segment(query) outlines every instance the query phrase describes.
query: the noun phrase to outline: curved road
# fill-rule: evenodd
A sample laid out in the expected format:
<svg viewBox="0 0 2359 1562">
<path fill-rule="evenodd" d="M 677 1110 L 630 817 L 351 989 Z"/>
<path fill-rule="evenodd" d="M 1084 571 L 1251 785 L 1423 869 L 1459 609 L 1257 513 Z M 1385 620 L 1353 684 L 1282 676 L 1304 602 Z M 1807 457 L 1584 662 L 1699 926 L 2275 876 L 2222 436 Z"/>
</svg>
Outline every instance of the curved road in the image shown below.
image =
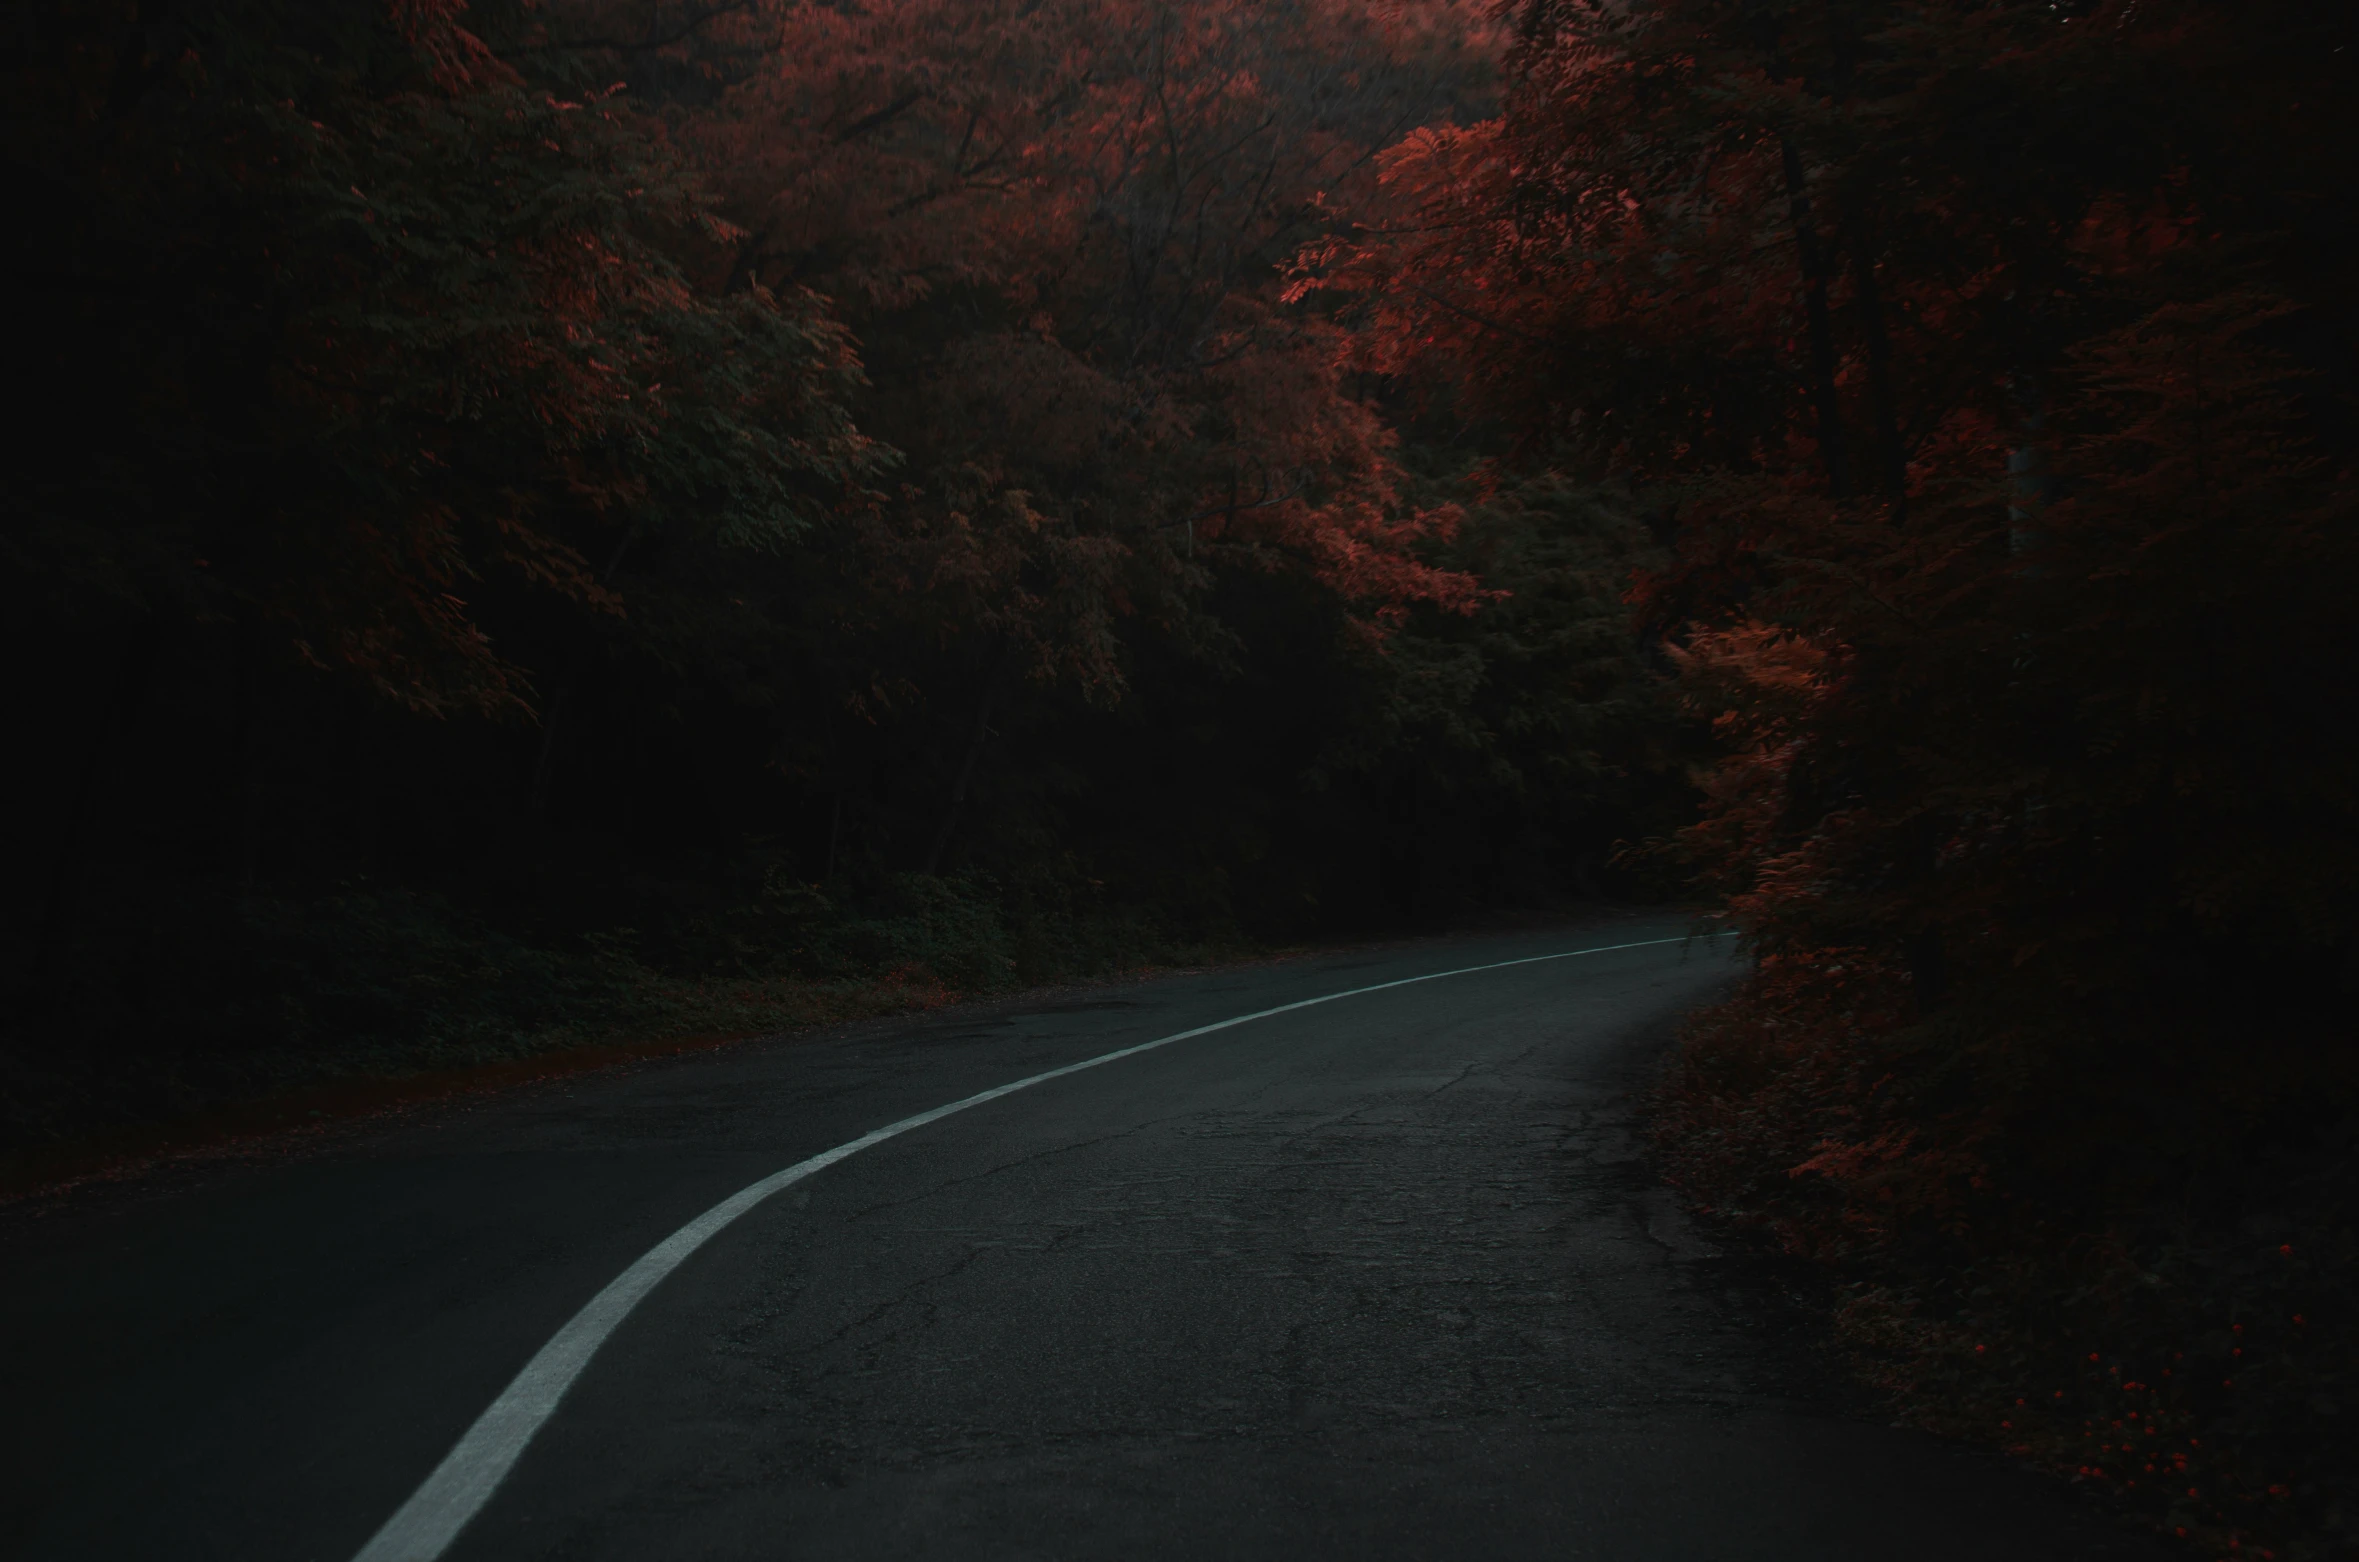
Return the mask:
<svg viewBox="0 0 2359 1562">
<path fill-rule="evenodd" d="M 1963 1450 L 1843 1415 L 1747 1324 L 1742 1290 L 1639 1164 L 1627 1099 L 1679 1015 L 1729 981 L 1727 955 L 1671 942 L 1482 970 L 1287 1010 L 1055 1078 L 876 1143 L 761 1202 L 691 1254 L 621 1322 L 445 1557 L 467 1559 L 1611 1559 L 1615 1562 L 2035 1562 L 2153 1556 L 2038 1482 Z M 569 1317 L 664 1238 L 745 1186 L 895 1121 L 1019 1079 L 1244 1014 L 1441 971 L 1678 935 L 1677 924 L 1628 917 L 1575 929 L 1397 946 L 881 1022 L 540 1087 L 483 1105 L 343 1133 L 318 1152 L 18 1210 L 0 1225 L 0 1555 L 27 1558 L 350 1562 Z"/>
</svg>

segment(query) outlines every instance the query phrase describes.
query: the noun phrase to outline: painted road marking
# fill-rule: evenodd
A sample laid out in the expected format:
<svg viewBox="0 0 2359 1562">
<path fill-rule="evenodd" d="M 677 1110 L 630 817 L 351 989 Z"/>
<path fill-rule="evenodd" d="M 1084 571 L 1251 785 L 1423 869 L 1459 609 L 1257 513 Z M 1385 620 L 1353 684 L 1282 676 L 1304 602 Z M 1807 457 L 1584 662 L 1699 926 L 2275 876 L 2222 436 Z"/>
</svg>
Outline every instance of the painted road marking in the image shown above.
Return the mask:
<svg viewBox="0 0 2359 1562">
<path fill-rule="evenodd" d="M 678 1229 L 606 1286 L 551 1338 L 472 1425 L 441 1463 L 356 1555 L 353 1562 L 435 1562 L 490 1498 L 600 1347 L 646 1295 L 706 1242 L 751 1209 L 782 1189 L 887 1139 L 1033 1086 L 1169 1045 L 1279 1014 L 1391 988 L 1521 965 L 1688 941 L 1684 938 L 1663 938 L 1518 959 L 1418 976 L 1332 993 L 1226 1019 L 1043 1072 L 895 1122 L 755 1182 Z"/>
</svg>

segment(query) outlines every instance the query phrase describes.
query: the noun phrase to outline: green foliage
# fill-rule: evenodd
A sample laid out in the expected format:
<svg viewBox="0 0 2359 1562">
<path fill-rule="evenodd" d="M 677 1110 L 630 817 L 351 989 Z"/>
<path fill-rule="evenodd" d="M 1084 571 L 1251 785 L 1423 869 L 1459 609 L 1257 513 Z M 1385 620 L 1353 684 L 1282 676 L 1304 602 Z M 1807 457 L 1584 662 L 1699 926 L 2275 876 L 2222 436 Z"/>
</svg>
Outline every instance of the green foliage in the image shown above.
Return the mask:
<svg viewBox="0 0 2359 1562">
<path fill-rule="evenodd" d="M 100 10 L 42 6 L 27 22 L 4 151 L 33 206 L 12 230 L 13 267 L 45 296 L 24 351 L 49 394 L 11 427 L 8 554 L 67 628 L 97 613 L 187 619 L 252 614 L 310 663 L 353 672 L 420 711 L 519 709 L 530 697 L 529 675 L 493 641 L 470 598 L 502 579 L 596 615 L 620 611 L 597 563 L 626 540 L 693 529 L 728 544 L 777 547 L 879 463 L 841 411 L 858 374 L 844 336 L 805 295 L 710 298 L 691 287 L 679 264 L 729 235 L 658 142 L 607 99 L 564 102 L 483 58 L 465 80 L 372 5 L 290 9 L 244 0 L 188 0 L 146 27 Z"/>
<path fill-rule="evenodd" d="M 44 1048 L 42 1032 L 20 1032 L 0 1055 L 0 1151 L 14 1151 L 103 1129 L 150 1123 L 330 1081 L 401 1077 L 527 1059 L 553 1050 L 679 1036 L 746 1034 L 1240 953 L 1235 936 L 1178 936 L 1158 909 L 1110 905 L 1088 882 L 1037 870 L 1026 882 L 897 874 L 865 891 L 797 881 L 757 845 L 729 873 L 702 878 L 674 897 L 643 888 L 627 902 L 650 925 L 577 934 L 500 922 L 429 893 L 361 883 L 309 900 L 109 873 L 98 886 L 59 986 L 48 1035 L 76 1034 L 104 1044 L 81 1055 Z"/>
<path fill-rule="evenodd" d="M 1429 878 L 1473 866 L 1477 879 L 1456 886 L 1465 904 L 1544 898 L 1551 883 L 1612 881 L 1619 893 L 1663 894 L 1672 881 L 1611 864 L 1617 847 L 1685 822 L 1689 800 L 1679 768 L 1691 744 L 1662 679 L 1636 645 L 1622 593 L 1633 575 L 1659 559 L 1627 493 L 1546 470 L 1518 475 L 1412 447 L 1437 468 L 1418 482 L 1418 502 L 1453 510 L 1457 524 L 1435 556 L 1480 581 L 1492 597 L 1476 615 L 1421 613 L 1366 658 L 1369 710 L 1335 737 L 1308 778 L 1319 786 L 1351 780 L 1407 802 L 1439 835 L 1417 844 Z"/>
<path fill-rule="evenodd" d="M 1624 627 L 1626 574 L 1653 552 L 1620 488 L 1494 470 L 1502 429 L 1414 411 L 1401 386 L 1354 373 L 1350 320 L 1287 293 L 1286 259 L 1376 188 L 1377 153 L 1411 123 L 1469 119 L 1491 99 L 1486 33 L 1457 6 L 948 2 L 722 7 L 698 21 L 665 1 L 157 0 L 133 8 L 41 0 L 10 33 L 0 152 L 21 196 L 1 245 L 23 292 L 20 375 L 42 393 L 1 429 L 0 536 L 28 803 L 8 818 L 21 877 L 0 905 L 0 1016 L 24 1134 L 162 1114 L 318 1077 L 460 1065 L 632 1034 L 741 1030 L 1247 949 L 1273 939 L 1383 930 L 1631 885 L 1606 864 L 1618 841 L 1670 828 L 1681 723 Z"/>
<path fill-rule="evenodd" d="M 397 1074 L 500 1060 L 616 1027 L 660 1025 L 673 1005 L 625 951 L 608 942 L 559 953 L 517 939 L 431 895 L 362 886 L 303 902 L 233 892 L 205 883 L 159 886 L 116 879 L 103 885 L 57 984 L 56 1028 L 112 1043 L 98 1055 L 47 1054 L 37 1031 L 9 1048 L 5 1115 L 12 1148 L 74 1132 L 148 1121 L 329 1078 Z"/>
</svg>

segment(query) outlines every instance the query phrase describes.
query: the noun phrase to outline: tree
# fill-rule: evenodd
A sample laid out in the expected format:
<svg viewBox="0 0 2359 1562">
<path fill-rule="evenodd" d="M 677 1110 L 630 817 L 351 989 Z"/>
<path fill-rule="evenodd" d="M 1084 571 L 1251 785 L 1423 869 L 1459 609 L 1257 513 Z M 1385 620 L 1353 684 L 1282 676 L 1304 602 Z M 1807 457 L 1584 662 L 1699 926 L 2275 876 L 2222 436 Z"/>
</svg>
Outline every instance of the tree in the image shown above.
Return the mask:
<svg viewBox="0 0 2359 1562">
<path fill-rule="evenodd" d="M 61 700 L 87 688 L 116 714 L 33 745 L 55 759 L 45 886 L 18 909 L 44 926 L 33 963 L 54 973 L 127 718 L 150 700 L 164 663 L 227 660 L 232 692 L 216 708 L 246 773 L 227 790 L 252 874 L 256 705 L 290 662 L 338 674 L 415 713 L 535 714 L 534 647 L 503 642 L 483 604 L 503 593 L 590 620 L 624 614 L 610 577 L 625 547 L 693 534 L 721 546 L 776 549 L 879 467 L 881 454 L 844 413 L 859 372 L 846 336 L 808 293 L 752 291 L 725 300 L 695 289 L 681 262 L 730 236 L 663 148 L 611 102 L 534 91 L 454 21 L 456 5 L 298 7 L 193 0 L 140 16 L 51 6 L 26 18 L 5 143 L 28 209 L 11 231 L 11 269 L 35 300 L 22 348 L 40 399 L 12 424 L 5 547 L 33 602 L 18 630 L 53 654 Z M 207 787 L 181 807 L 223 802 Z"/>
<path fill-rule="evenodd" d="M 1367 362 L 1390 372 L 1455 373 L 1545 449 L 1635 475 L 1680 533 L 1680 563 L 1645 583 L 1654 621 L 1719 625 L 1687 649 L 1702 701 L 1732 700 L 1743 765 L 1776 764 L 1776 805 L 1734 804 L 1690 839 L 1770 947 L 1900 938 L 1926 1006 L 1964 958 L 2014 961 L 2024 948 L 1991 945 L 1957 867 L 2000 810 L 2053 812 L 2058 740 L 2096 761 L 2097 742 L 2030 692 L 2050 678 L 2091 681 L 2061 700 L 2075 708 L 2159 650 L 2163 614 L 2100 655 L 2099 605 L 2126 569 L 2220 519 L 2211 498 L 2234 465 L 2224 447 L 2168 488 L 2120 467 L 2129 407 L 2197 397 L 2216 421 L 2190 451 L 2232 438 L 2258 471 L 2305 474 L 2272 514 L 2270 540 L 2184 557 L 2182 582 L 2223 581 L 2229 557 L 2271 561 L 2273 587 L 2252 587 L 2250 643 L 2317 633 L 2316 618 L 2272 619 L 2257 606 L 2272 590 L 2299 599 L 2339 510 L 2339 453 L 2298 460 L 2288 444 L 2340 431 L 2289 397 L 2300 366 L 2284 345 L 2328 326 L 2314 232 L 2291 231 L 2259 250 L 2248 226 L 2297 210 L 2302 176 L 2265 161 L 2273 124 L 2241 93 L 2210 92 L 2218 116 L 2193 124 L 2178 106 L 2232 75 L 2221 60 L 2280 66 L 2292 25 L 2231 36 L 2205 8 L 1671 6 L 1626 13 L 1538 3 L 1520 9 L 1516 82 L 1499 121 L 1413 137 L 1388 156 L 1386 176 L 1413 219 L 1310 252 L 1303 286 L 1365 299 Z M 2009 488 L 2009 455 L 2029 448 L 2055 460 L 2062 489 Z M 2022 723 L 2007 776 L 1988 771 L 1994 719 Z M 1785 694 L 1804 665 L 1824 695 L 1798 706 Z M 2124 390 L 2127 363 L 2184 378 Z M 2124 796 L 2117 777 L 2087 782 L 2091 795 Z M 2303 640 L 2302 660 L 2344 652 Z M 2171 599 L 2149 580 L 2137 600 Z"/>
<path fill-rule="evenodd" d="M 1490 432 L 1416 413 L 1323 298 L 1286 296 L 1290 257 L 1374 197 L 1377 151 L 1417 125 L 1470 119 L 1491 96 L 1497 29 L 1453 0 L 988 0 L 479 0 L 162 0 L 130 10 L 37 7 L 16 39 L 5 151 L 27 194 L 9 255 L 37 307 L 25 343 L 44 404 L 12 428 L 7 546 L 30 610 L 14 616 L 45 800 L 20 820 L 51 883 L 17 899 L 15 963 L 45 988 L 29 1058 L 76 1058 L 82 1084 L 19 1093 L 51 1103 L 145 1079 L 159 1102 L 335 1062 L 340 1047 L 520 1046 L 634 985 L 731 977 L 1001 984 L 1277 935 L 1386 925 L 1580 882 L 1639 804 L 1629 756 L 1656 717 L 1616 631 L 1615 574 L 1642 547 L 1616 487 L 1494 473 Z"/>
<path fill-rule="evenodd" d="M 186 5 L 152 29 L 48 16 L 43 44 L 109 64 L 105 77 L 39 76 L 14 117 L 13 158 L 44 205 L 15 264 L 51 294 L 38 347 L 61 389 L 22 430 L 15 535 L 39 577 L 203 613 L 245 608 L 267 619 L 313 661 L 354 669 L 389 697 L 429 710 L 525 701 L 529 685 L 467 608 L 469 583 L 503 571 L 597 612 L 617 609 L 596 560 L 624 537 L 692 523 L 738 545 L 776 546 L 878 463 L 842 411 L 858 372 L 847 339 L 806 294 L 701 297 L 679 270 L 683 253 L 726 236 L 672 162 L 608 101 L 567 102 L 528 89 L 435 5 L 405 8 L 403 29 L 357 5 L 296 18 L 240 4 Z M 136 426 L 94 443 L 129 381 L 141 385 Z M 34 231 L 65 254 L 31 252 Z"/>
<path fill-rule="evenodd" d="M 1298 285 L 1356 307 L 1369 369 L 1441 382 L 1522 429 L 1528 459 L 1627 475 L 1678 555 L 1641 581 L 1637 605 L 1680 664 L 1685 697 L 1725 745 L 1679 849 L 1764 962 L 1748 994 L 1704 1024 L 1678 1083 L 1671 1152 L 1704 1197 L 1773 1220 L 1794 1246 L 1844 1258 L 1883 1288 L 1858 1315 L 1908 1374 L 2010 1404 L 1960 1341 L 2002 1341 L 2023 1372 L 2074 1359 L 2068 1341 L 2121 1330 L 2149 1376 L 2224 1299 L 2222 1274 L 2171 1257 L 2273 1221 L 2331 1252 L 2340 1216 L 2287 1190 L 2333 1181 L 2335 1122 L 2359 1096 L 2344 1020 L 2359 926 L 2324 887 L 2359 873 L 2359 821 L 2341 689 L 2359 665 L 2342 598 L 2359 580 L 2353 530 L 2352 313 L 2334 273 L 2354 236 L 2337 189 L 2359 149 L 2339 25 L 2300 7 L 2187 4 L 1534 4 L 1515 7 L 1516 55 L 1499 119 L 1413 135 L 1384 160 L 1395 212 L 1307 251 Z M 2295 1433 L 2311 1413 L 2291 1396 L 2216 1422 L 2234 1502 L 2176 1520 L 2224 1544 L 2265 1510 L 2263 1464 L 2319 1470 Z M 2068 1466 L 2139 1479 L 2057 1432 Z M 2320 1294 L 2349 1294 L 2349 1266 L 2319 1270 Z"/>
<path fill-rule="evenodd" d="M 1479 599 L 1477 584 L 1421 551 L 1454 523 L 1451 509 L 1410 500 L 1382 416 L 1348 385 L 1334 328 L 1280 301 L 1279 263 L 1326 220 L 1319 200 L 1363 178 L 1380 143 L 1479 87 L 1480 60 L 1450 26 L 1453 8 L 1124 4 L 980 5 L 898 1 L 842 7 L 784 6 L 749 14 L 737 33 L 678 44 L 680 66 L 710 64 L 714 88 L 682 93 L 665 111 L 720 190 L 743 236 L 726 265 L 728 284 L 812 286 L 859 334 L 875 383 L 858 404 L 862 425 L 907 454 L 898 489 L 815 539 L 766 609 L 812 677 L 780 726 L 791 766 L 898 815 L 930 793 L 933 819 L 862 820 L 906 866 L 941 867 L 980 756 L 1019 702 L 1119 701 L 1140 636 L 1172 636 L 1210 669 L 1235 665 L 1241 641 L 1208 607 L 1229 572 L 1300 572 L 1350 603 L 1361 634 L 1380 636 L 1418 602 L 1460 612 Z"/>
</svg>

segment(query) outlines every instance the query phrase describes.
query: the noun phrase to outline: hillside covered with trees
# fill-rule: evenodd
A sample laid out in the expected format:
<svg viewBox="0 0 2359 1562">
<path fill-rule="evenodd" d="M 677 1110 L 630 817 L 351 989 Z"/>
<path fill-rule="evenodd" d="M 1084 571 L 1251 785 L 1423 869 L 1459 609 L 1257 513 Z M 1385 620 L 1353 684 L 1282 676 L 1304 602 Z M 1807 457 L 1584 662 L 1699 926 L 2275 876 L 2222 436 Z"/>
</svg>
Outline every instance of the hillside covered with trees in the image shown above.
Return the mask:
<svg viewBox="0 0 2359 1562">
<path fill-rule="evenodd" d="M 38 395 L 9 427 L 9 548 L 27 787 L 8 908 L 17 1136 L 171 1112 L 335 1070 L 450 1064 L 651 1027 L 743 1029 L 869 1001 L 975 991 L 1281 939 L 1409 926 L 1598 882 L 1615 840 L 1676 823 L 1649 788 L 1675 721 L 1623 629 L 1622 580 L 1651 544 L 1612 484 L 1489 467 L 1486 437 L 1438 414 L 1427 429 L 1349 362 L 1336 312 L 1286 303 L 1287 263 L 1378 193 L 1377 156 L 1420 124 L 1474 122 L 1496 96 L 1495 50 L 1473 14 L 1442 5 L 648 5 L 188 3 L 36 6 L 14 30 L 7 154 L 30 204 L 7 242 L 27 298 L 16 352 Z"/>
<path fill-rule="evenodd" d="M 4 487 L 23 793 L 10 854 L 7 1120 L 20 1144 L 338 1073 L 409 1070 L 648 1030 L 725 1028 L 1599 895 L 1692 896 L 1746 935 L 1757 973 L 1695 1025 L 1658 1099 L 1660 1154 L 1697 1201 L 1832 1277 L 1845 1343 L 1912 1418 L 2064 1473 L 2208 1555 L 2328 1559 L 2359 1545 L 2359 1056 L 2359 793 L 2355 26 L 2328 6 L 2213 0 L 1270 0 L 36 0 L 7 33 L 18 380 Z"/>
</svg>

